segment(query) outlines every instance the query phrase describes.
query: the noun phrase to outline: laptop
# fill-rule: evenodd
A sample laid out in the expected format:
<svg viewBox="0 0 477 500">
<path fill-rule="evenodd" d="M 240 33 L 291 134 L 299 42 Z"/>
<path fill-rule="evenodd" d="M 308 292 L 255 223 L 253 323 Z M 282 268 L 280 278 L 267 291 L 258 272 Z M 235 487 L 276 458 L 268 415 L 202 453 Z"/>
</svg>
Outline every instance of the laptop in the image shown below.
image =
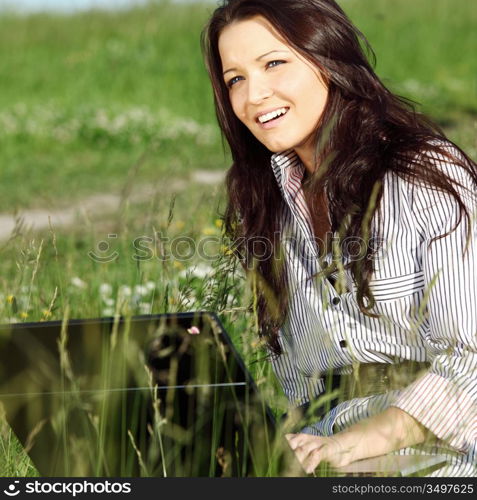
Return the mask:
<svg viewBox="0 0 477 500">
<path fill-rule="evenodd" d="M 0 325 L 0 402 L 4 408 L 8 422 L 42 476 L 95 476 L 120 477 L 143 476 L 177 477 L 220 476 L 225 477 L 303 475 L 270 409 L 261 398 L 255 384 L 218 317 L 208 311 L 179 314 L 147 315 L 125 318 L 106 318 Z"/>
</svg>

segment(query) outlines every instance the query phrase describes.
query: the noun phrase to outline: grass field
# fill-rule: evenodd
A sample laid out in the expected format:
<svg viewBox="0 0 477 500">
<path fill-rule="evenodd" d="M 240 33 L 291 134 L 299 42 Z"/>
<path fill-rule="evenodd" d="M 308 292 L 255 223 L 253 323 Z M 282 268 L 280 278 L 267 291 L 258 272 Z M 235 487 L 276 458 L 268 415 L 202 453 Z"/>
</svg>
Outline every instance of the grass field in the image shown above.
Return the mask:
<svg viewBox="0 0 477 500">
<path fill-rule="evenodd" d="M 222 247 L 219 215 L 225 204 L 221 185 L 208 188 L 190 182 L 183 190 L 170 191 L 171 180 L 186 180 L 195 169 L 224 170 L 228 165 L 214 117 L 211 93 L 199 49 L 199 33 L 212 8 L 211 4 L 177 5 L 162 1 L 128 11 L 108 12 L 92 11 L 71 16 L 42 14 L 20 17 L 4 13 L 0 18 L 0 214 L 30 208 L 62 209 L 92 194 L 126 193 L 120 210 L 114 213 L 83 214 L 72 227 L 34 233 L 19 224 L 11 239 L 0 244 L 0 322 L 33 321 L 71 317 L 96 317 L 100 315 L 154 313 L 207 309 L 218 311 L 251 361 L 263 355 L 256 347 L 253 313 L 243 314 L 253 300 L 240 272 Z M 422 109 L 438 121 L 452 139 L 477 158 L 477 11 L 468 0 L 342 0 L 343 7 L 369 39 L 377 55 L 377 72 L 391 89 L 422 104 Z M 188 237 L 197 243 L 208 237 L 215 238 L 214 259 L 201 257 L 161 259 L 155 244 L 147 240 L 152 250 L 146 260 L 133 259 L 137 237 L 153 238 L 158 233 L 170 238 Z M 0 475 L 29 475 L 33 473 L 13 443 L 7 427 L 0 431 Z M 126 195 L 133 186 L 152 186 L 157 195 L 132 204 Z M 91 251 L 105 255 L 117 251 L 118 257 L 104 264 L 87 256 Z M 261 381 L 267 380 L 267 369 L 253 364 Z M 109 248 L 103 251 L 99 243 L 107 240 Z M 109 241 L 108 234 L 118 235 Z"/>
</svg>

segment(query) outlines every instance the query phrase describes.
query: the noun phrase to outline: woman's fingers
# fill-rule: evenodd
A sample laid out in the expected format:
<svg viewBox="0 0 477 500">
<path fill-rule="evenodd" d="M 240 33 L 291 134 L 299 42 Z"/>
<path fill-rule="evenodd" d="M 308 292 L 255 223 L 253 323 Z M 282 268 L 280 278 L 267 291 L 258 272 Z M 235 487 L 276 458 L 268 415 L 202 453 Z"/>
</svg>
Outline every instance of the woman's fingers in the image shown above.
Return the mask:
<svg viewBox="0 0 477 500">
<path fill-rule="evenodd" d="M 310 435 L 310 434 L 299 433 L 297 434 L 286 434 L 285 437 L 286 437 L 291 448 L 294 450 L 299 447 L 306 443 L 307 443 L 314 439 L 320 439 L 319 437 Z"/>
<path fill-rule="evenodd" d="M 294 451 L 297 458 L 307 473 L 311 473 L 323 461 L 327 461 L 331 466 L 338 467 L 350 463 L 350 456 L 346 449 L 341 446 L 339 440 L 332 436 L 328 437 L 318 436 L 314 436 L 307 434 L 287 434 L 286 436 L 291 447 Z"/>
<path fill-rule="evenodd" d="M 302 463 L 303 468 L 304 468 L 306 473 L 310 474 L 314 472 L 314 471 L 323 459 L 323 447 L 319 448 L 315 448 L 310 452 Z"/>
<path fill-rule="evenodd" d="M 321 457 L 319 451 L 323 446 L 326 438 L 304 434 L 288 434 L 286 436 L 292 449 L 293 449 L 297 458 L 307 473 L 311 473 L 321 461 Z"/>
<path fill-rule="evenodd" d="M 323 444 L 313 442 L 309 442 L 304 444 L 301 446 L 295 449 L 295 453 L 300 462 L 304 465 L 306 464 L 312 454 L 313 453 L 321 448 Z"/>
</svg>

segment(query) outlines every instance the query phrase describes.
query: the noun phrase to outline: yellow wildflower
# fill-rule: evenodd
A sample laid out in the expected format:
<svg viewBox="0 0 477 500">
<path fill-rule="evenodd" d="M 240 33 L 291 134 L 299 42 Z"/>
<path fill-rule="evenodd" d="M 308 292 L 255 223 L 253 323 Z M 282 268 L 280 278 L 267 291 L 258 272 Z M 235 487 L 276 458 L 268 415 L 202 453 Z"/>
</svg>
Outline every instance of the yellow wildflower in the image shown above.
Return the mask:
<svg viewBox="0 0 477 500">
<path fill-rule="evenodd" d="M 6 299 L 9 304 L 12 304 L 13 303 L 15 299 L 14 295 L 8 295 Z"/>
<path fill-rule="evenodd" d="M 22 311 L 20 314 L 20 316 L 22 319 L 26 319 L 28 317 L 28 313 L 26 311 Z"/>
<path fill-rule="evenodd" d="M 233 251 L 228 246 L 222 245 L 221 248 L 221 253 L 225 255 L 232 255 L 233 253 Z"/>
<path fill-rule="evenodd" d="M 223 220 L 221 219 L 216 219 L 215 222 L 215 226 L 220 229 L 221 227 L 222 229 L 223 224 Z"/>
<path fill-rule="evenodd" d="M 216 229 L 211 227 L 207 227 L 202 230 L 202 234 L 207 235 L 205 236 L 214 235 L 216 234 Z"/>
</svg>

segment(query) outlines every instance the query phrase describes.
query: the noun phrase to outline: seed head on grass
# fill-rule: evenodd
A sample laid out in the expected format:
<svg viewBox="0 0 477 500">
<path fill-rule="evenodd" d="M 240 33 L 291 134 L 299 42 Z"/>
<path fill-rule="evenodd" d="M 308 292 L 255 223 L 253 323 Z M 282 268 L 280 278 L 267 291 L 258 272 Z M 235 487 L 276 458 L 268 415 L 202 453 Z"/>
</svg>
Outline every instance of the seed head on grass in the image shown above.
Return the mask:
<svg viewBox="0 0 477 500">
<path fill-rule="evenodd" d="M 133 434 L 132 434 L 130 429 L 129 428 L 127 432 L 132 446 L 135 452 L 138 459 L 139 465 L 145 476 L 148 477 L 150 476 L 146 465 L 143 460 L 142 455 L 135 442 L 135 440 Z"/>
</svg>

